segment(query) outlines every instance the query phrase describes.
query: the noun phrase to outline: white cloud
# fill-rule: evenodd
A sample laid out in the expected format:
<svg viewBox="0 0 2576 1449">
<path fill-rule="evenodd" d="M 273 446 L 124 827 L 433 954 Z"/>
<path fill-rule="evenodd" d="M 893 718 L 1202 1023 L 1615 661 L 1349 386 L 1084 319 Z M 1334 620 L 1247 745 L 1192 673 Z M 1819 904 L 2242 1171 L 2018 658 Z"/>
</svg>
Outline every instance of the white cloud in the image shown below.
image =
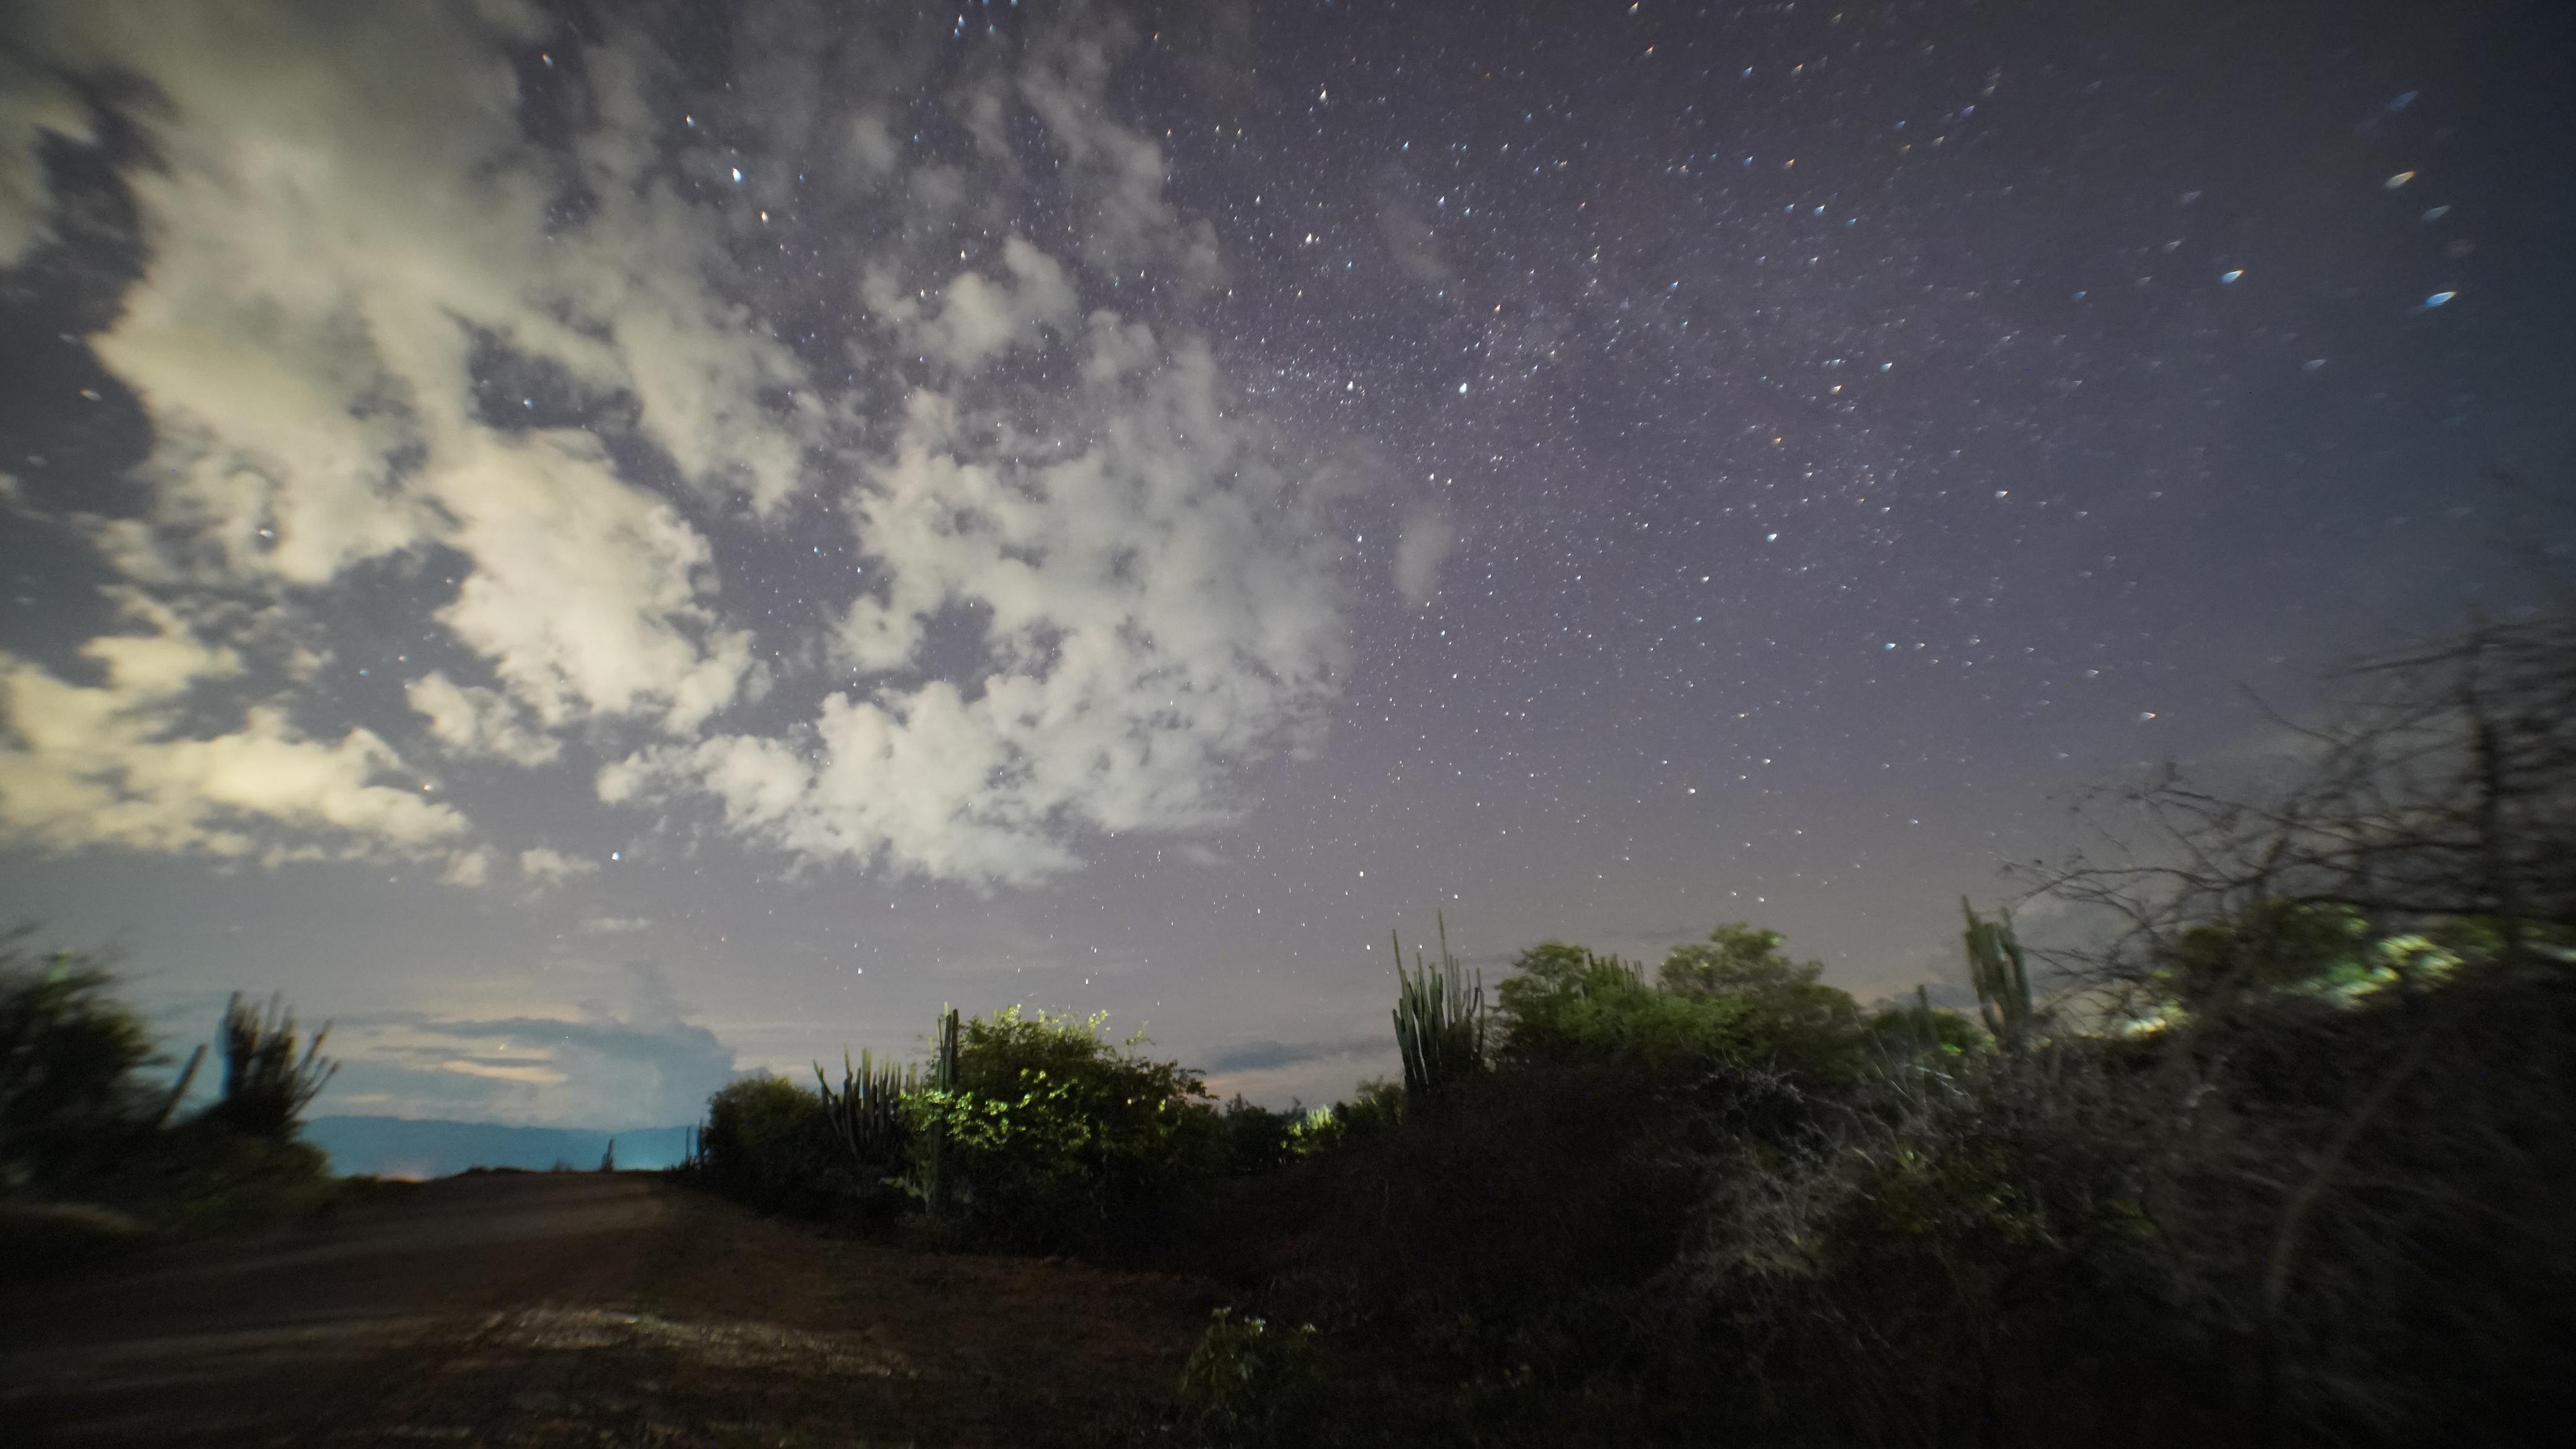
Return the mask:
<svg viewBox="0 0 2576 1449">
<path fill-rule="evenodd" d="M 442 672 L 435 672 L 410 682 L 405 695 L 415 711 L 427 718 L 431 735 L 458 752 L 470 755 L 491 755 L 533 768 L 559 757 L 562 743 L 527 726 L 521 706 L 499 691 L 476 686 L 458 686 Z"/>
<path fill-rule="evenodd" d="M 466 819 L 410 782 L 400 755 L 371 731 L 352 728 L 335 741 L 310 737 L 276 703 L 261 703 L 225 710 L 197 698 L 201 683 L 234 681 L 244 673 L 242 658 L 229 648 L 208 645 L 173 611 L 130 589 L 117 595 L 124 618 L 145 632 L 92 638 L 79 651 L 104 674 L 100 685 L 72 683 L 21 657 L 0 652 L 0 715 L 9 733 L 0 743 L 0 829 L 49 849 L 69 851 L 98 846 L 282 860 L 313 855 L 423 854 L 464 834 Z M 238 726 L 210 734 L 191 727 L 195 718 L 227 718 Z"/>
<path fill-rule="evenodd" d="M 742 135 L 813 137 L 817 204 L 835 187 L 895 212 L 884 230 L 825 240 L 870 307 L 838 349 L 859 370 L 814 377 L 780 335 L 782 278 L 759 210 L 795 193 L 785 177 L 744 176 L 683 106 L 679 70 L 638 32 L 612 27 L 553 75 L 563 132 L 532 138 L 514 56 L 561 39 L 518 0 L 360 10 L 308 0 L 219 0 L 165 9 L 29 0 L 0 22 L 0 54 L 50 75 L 131 77 L 159 93 L 131 116 L 157 161 L 129 172 L 147 265 L 93 350 L 144 405 L 154 436 L 136 516 L 74 521 L 127 583 L 121 607 L 167 619 L 88 644 L 110 683 L 84 686 L 5 658 L 14 741 L 0 757 L 0 829 L 57 849 L 97 843 L 239 854 L 408 851 L 462 885 L 490 881 L 509 861 L 436 792 L 392 785 L 403 761 L 383 739 L 420 727 L 448 752 L 558 769 L 572 737 L 618 758 L 594 783 L 612 803 L 710 798 L 739 836 L 816 861 L 851 860 L 974 882 L 1031 881 L 1077 866 L 1086 833 L 1202 828 L 1237 812 L 1236 766 L 1315 736 L 1346 647 L 1314 497 L 1188 328 L 1131 314 L 1219 279 L 1213 229 L 1172 206 L 1158 141 L 1112 114 L 1111 70 L 1137 38 L 1115 23 L 1036 28 L 940 97 L 977 144 L 939 164 L 915 157 L 891 128 L 934 77 L 925 61 L 763 49 L 764 84 L 722 102 Z M 852 522 L 868 568 L 760 641 L 715 574 L 721 545 L 771 546 L 783 521 L 834 510 Z M 387 718 L 313 647 L 341 602 L 388 576 L 444 593 L 407 621 L 427 659 L 470 650 L 475 670 L 418 672 Z M 67 95 L 34 87 L 0 100 L 0 256 L 41 230 L 34 137 L 87 134 Z M 994 224 L 1020 187 L 1056 188 L 1080 235 L 1064 261 Z M 764 733 L 758 703 L 807 661 L 829 657 L 847 682 Z M 598 865 L 543 847 L 515 853 L 524 881 L 558 885 Z M 966 668 L 929 640 L 964 618 L 982 632 Z M 644 487 L 658 453 L 677 469 L 674 497 Z M 841 23 L 822 6 L 751 24 Z M 1032 119 L 1048 154 L 1014 155 L 1013 138 Z M 948 242 L 985 247 L 1003 244 L 960 272 Z M 1085 314 L 1084 290 L 1139 302 Z M 231 699 L 240 727 L 195 727 Z M 523 389 L 495 396 L 495 357 Z M 863 480 L 816 501 L 820 477 Z"/>
<path fill-rule="evenodd" d="M 1094 17 L 1091 24 L 1065 26 L 1040 46 L 1018 79 L 1019 96 L 1045 124 L 1050 144 L 1069 176 L 1083 213 L 1082 248 L 1085 262 L 1104 274 L 1129 275 L 1149 266 L 1190 287 L 1214 286 L 1223 276 L 1212 227 L 1203 219 L 1185 224 L 1163 193 L 1167 164 L 1156 141 L 1110 116 L 1105 101 L 1115 60 L 1136 38 L 1124 22 Z"/>
<path fill-rule="evenodd" d="M 546 847 L 535 847 L 521 851 L 518 858 L 521 874 L 532 884 L 541 888 L 550 887 L 597 874 L 602 869 L 596 861 Z"/>
<path fill-rule="evenodd" d="M 458 637 L 489 658 L 511 692 L 551 728 L 599 712 L 619 714 L 658 707 L 667 728 L 685 734 L 732 700 L 752 671 L 749 634 L 716 627 L 700 599 L 708 594 L 708 545 L 669 505 L 617 479 L 598 440 L 584 432 L 558 431 L 512 439 L 478 436 L 441 492 L 456 521 L 455 541 L 476 563 L 454 600 L 436 615 Z"/>
<path fill-rule="evenodd" d="M 1394 584 L 1406 602 L 1418 606 L 1426 603 L 1437 593 L 1439 574 L 1456 541 L 1456 528 L 1445 511 L 1427 508 L 1414 511 L 1403 523 L 1392 568 Z"/>
<path fill-rule="evenodd" d="M 1078 315 L 1075 291 L 1062 265 L 1026 239 L 1015 235 L 1005 241 L 1002 260 L 1006 278 L 995 280 L 973 271 L 961 272 L 941 289 L 939 306 L 932 312 L 917 297 L 902 292 L 889 271 L 872 273 L 861 292 L 873 311 L 897 325 L 900 350 L 939 360 L 957 372 L 971 374 L 1016 345 L 1036 344 L 1041 326 L 1070 336 Z"/>
<path fill-rule="evenodd" d="M 848 500 L 864 547 L 881 561 L 886 593 L 852 606 L 840 648 L 855 670 L 896 679 L 917 668 L 933 617 L 969 608 L 981 627 L 987 672 L 966 687 L 943 679 L 833 694 L 799 740 L 730 736 L 645 751 L 602 773 L 601 794 L 612 801 L 701 790 L 716 798 L 731 829 L 809 858 L 881 859 L 894 871 L 1026 883 L 1073 866 L 1080 831 L 1188 830 L 1229 819 L 1239 803 L 1225 787 L 1232 765 L 1310 728 L 1344 658 L 1339 613 L 1294 492 L 1220 403 L 1215 369 L 1203 344 L 1163 348 L 1150 329 L 1102 311 L 1091 318 L 1078 368 L 1084 383 L 1052 435 L 1032 435 L 931 392 L 916 393 L 895 449 Z"/>
<path fill-rule="evenodd" d="M 465 888 L 481 887 L 489 880 L 493 858 L 491 852 L 483 848 L 456 852 L 451 856 L 442 877 L 444 883 Z"/>
<path fill-rule="evenodd" d="M 316 1110 L 625 1128 L 690 1122 L 702 1115 L 707 1096 L 735 1076 L 736 1054 L 706 1028 L 681 1019 L 674 1002 L 652 1000 L 653 967 L 640 962 L 623 970 L 639 978 L 636 1001 L 620 1012 L 596 1002 L 546 1015 L 447 1018 L 407 1012 L 345 1018 L 334 1027 L 331 1048 L 344 1065 Z"/>
</svg>

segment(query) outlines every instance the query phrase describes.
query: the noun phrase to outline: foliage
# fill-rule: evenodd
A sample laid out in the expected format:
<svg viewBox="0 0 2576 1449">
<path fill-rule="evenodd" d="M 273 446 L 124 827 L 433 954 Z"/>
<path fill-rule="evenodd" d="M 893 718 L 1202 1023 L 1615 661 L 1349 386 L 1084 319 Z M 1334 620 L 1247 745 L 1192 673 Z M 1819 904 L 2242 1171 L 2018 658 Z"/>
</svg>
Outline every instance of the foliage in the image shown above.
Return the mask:
<svg viewBox="0 0 2576 1449">
<path fill-rule="evenodd" d="M 1286 1110 L 1272 1110 L 1246 1100 L 1239 1093 L 1222 1105 L 1217 1114 L 1217 1169 L 1226 1176 L 1256 1176 L 1277 1171 L 1292 1163 L 1305 1147 L 1304 1132 L 1313 1115 L 1294 1106 Z"/>
<path fill-rule="evenodd" d="M 851 1160 L 841 1149 L 823 1099 L 792 1081 L 764 1074 L 731 1082 L 711 1096 L 707 1119 L 698 1136 L 696 1171 L 715 1189 L 763 1209 L 829 1218 L 857 1199 L 858 1184 Z"/>
<path fill-rule="evenodd" d="M 1099 1035 L 1106 1014 L 1078 1018 L 1011 1008 L 962 1023 L 954 1087 L 925 1087 L 902 1099 L 921 1152 L 915 1190 L 928 1197 L 928 1149 L 936 1143 L 966 1231 L 985 1242 L 1064 1247 L 1135 1227 L 1210 1173 L 1217 1156 L 1218 1120 L 1199 1077 L 1173 1063 L 1153 1061 Z"/>
<path fill-rule="evenodd" d="M 285 1009 L 281 996 L 273 996 L 264 1014 L 235 992 L 229 1003 L 217 1037 L 224 1061 L 221 1097 L 205 1114 L 205 1120 L 237 1133 L 283 1141 L 292 1138 L 304 1109 L 336 1073 L 338 1063 L 319 1057 L 329 1026 L 316 1031 L 299 1058 L 295 1017 Z"/>
<path fill-rule="evenodd" d="M 1932 1007 L 1926 990 L 1918 986 L 1917 1001 L 1911 1005 L 1884 1004 L 1871 1014 L 1865 1028 L 1882 1062 L 1953 1067 L 1970 1055 L 1991 1048 L 1994 1039 L 1961 1012 Z"/>
<path fill-rule="evenodd" d="M 1184 1368 L 1180 1386 L 1184 1401 L 1196 1412 L 1200 1434 L 1227 1444 L 1299 1444 L 1312 1442 L 1315 1416 L 1326 1376 L 1314 1326 L 1276 1327 L 1258 1316 L 1236 1317 L 1230 1309 L 1219 1308 Z"/>
<path fill-rule="evenodd" d="M 1390 1130 L 1404 1115 L 1405 1093 L 1401 1083 L 1372 1078 L 1358 1084 L 1351 1099 L 1310 1111 L 1291 1127 L 1291 1147 L 1301 1157 L 1375 1139 Z"/>
<path fill-rule="evenodd" d="M 1563 942 L 1549 941 L 1522 952 L 1498 992 L 1506 1061 L 1532 1066 L 1581 1060 L 1626 1061 L 1665 1071 L 1770 1062 L 1829 1076 L 1848 1076 L 1862 1070 L 1865 1036 L 1860 1010 L 1847 993 L 1819 982 L 1820 966 L 1783 958 L 1778 934 L 1736 924 L 1718 927 L 1707 942 L 1675 947 L 1650 987 L 1640 966 Z"/>
<path fill-rule="evenodd" d="M 133 1077 L 153 1056 L 151 1037 L 139 1017 L 111 995 L 113 980 L 104 962 L 72 952 L 54 952 L 39 965 L 24 958 L 18 948 L 25 931 L 0 937 L 0 1187 L 20 1187 L 63 1178 L 96 1151 L 100 1145 L 158 1125 L 153 1097 Z"/>
</svg>

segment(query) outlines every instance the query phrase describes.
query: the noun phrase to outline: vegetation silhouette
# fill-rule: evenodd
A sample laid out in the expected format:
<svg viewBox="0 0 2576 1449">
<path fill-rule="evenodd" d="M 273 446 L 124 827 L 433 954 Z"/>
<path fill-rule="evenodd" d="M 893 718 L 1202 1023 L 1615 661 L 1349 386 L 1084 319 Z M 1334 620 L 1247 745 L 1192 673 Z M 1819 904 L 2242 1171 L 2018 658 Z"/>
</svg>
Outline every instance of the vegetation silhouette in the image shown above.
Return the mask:
<svg viewBox="0 0 2576 1449">
<path fill-rule="evenodd" d="M 2478 630 L 2453 646 L 2352 671 L 2339 713 L 2298 733 L 2303 765 L 2278 787 L 2228 796 L 2164 774 L 2090 804 L 2127 830 L 2120 850 L 2028 872 L 2025 897 L 2058 903 L 2052 945 L 2029 945 L 2009 913 L 1963 903 L 1962 962 L 1973 1014 L 1913 999 L 1865 1009 L 1767 930 L 1731 922 L 1647 965 L 1556 940 L 1519 952 L 1491 999 L 1450 953 L 1397 966 L 1394 1024 L 1404 1074 L 1311 1114 L 1212 1103 L 1195 1073 L 1100 1039 L 1097 1020 L 1006 1012 L 969 1023 L 953 1049 L 954 1084 L 927 1090 L 877 1064 L 818 1095 L 781 1082 L 727 1088 L 818 1126 L 770 1135 L 822 1179 L 885 1171 L 942 1244 L 1083 1251 L 1211 1273 L 1234 1287 L 1173 1402 L 1090 1432 L 1088 1444 L 2373 1444 L 2538 1442 L 2576 1406 L 2576 1229 L 2563 1208 L 2576 1175 L 2576 628 L 2547 619 Z M 859 1103 L 911 1132 L 906 1149 L 861 1151 L 829 1127 Z M 933 1212 L 924 1142 L 935 1127 L 955 1157 L 957 1206 Z"/>
<path fill-rule="evenodd" d="M 208 1050 L 199 1045 L 169 1083 L 149 1081 L 146 1069 L 165 1064 L 142 1017 L 116 996 L 112 963 L 95 954 L 60 949 L 38 956 L 27 949 L 32 927 L 0 937 L 0 1267 L 25 1277 L 69 1272 L 156 1240 L 237 1229 L 331 1208 L 372 1184 L 329 1176 L 325 1154 L 296 1138 L 301 1115 L 336 1067 L 320 1055 L 323 1033 L 303 1043 L 281 999 L 263 1013 L 233 996 L 216 1033 L 225 1068 L 218 1098 L 191 1116 L 180 1112 Z"/>
</svg>

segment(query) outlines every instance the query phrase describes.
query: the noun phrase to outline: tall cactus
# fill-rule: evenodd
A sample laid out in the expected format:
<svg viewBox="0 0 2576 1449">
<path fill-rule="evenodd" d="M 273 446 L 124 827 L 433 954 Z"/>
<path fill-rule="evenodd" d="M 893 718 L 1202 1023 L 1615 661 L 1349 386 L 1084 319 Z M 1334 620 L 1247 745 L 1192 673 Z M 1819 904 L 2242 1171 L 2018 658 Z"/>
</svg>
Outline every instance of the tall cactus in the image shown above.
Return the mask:
<svg viewBox="0 0 2576 1449">
<path fill-rule="evenodd" d="M 1444 915 L 1437 917 L 1441 958 L 1436 968 L 1424 962 L 1417 948 L 1414 971 L 1406 971 L 1399 940 L 1391 935 L 1400 990 L 1392 1017 L 1402 1059 L 1407 1100 L 1421 1100 L 1444 1092 L 1459 1079 L 1481 1069 L 1485 1060 L 1485 1010 L 1480 971 L 1471 980 L 1447 945 Z"/>
<path fill-rule="evenodd" d="M 1971 981 L 1978 998 L 1981 1015 L 1989 1032 L 2007 1049 L 2017 1049 L 2028 1040 L 2034 1015 L 2024 953 L 2015 936 L 2008 912 L 2000 912 L 1992 923 L 1979 917 L 1966 897 L 1961 897 L 1966 926 L 1964 940 Z"/>
<path fill-rule="evenodd" d="M 921 1087 L 919 1066 L 878 1059 L 864 1049 L 853 1064 L 845 1048 L 844 1076 L 837 1092 L 825 1076 L 819 1062 L 814 1064 L 820 1094 L 837 1140 L 854 1161 L 869 1167 L 885 1167 L 897 1162 L 908 1138 L 901 1100 Z"/>
<path fill-rule="evenodd" d="M 937 1093 L 943 1110 L 953 1103 L 959 1081 L 959 1015 L 953 1005 L 945 1007 L 939 1020 L 928 1087 Z M 951 1215 L 953 1187 L 947 1171 L 946 1110 L 933 1118 L 929 1129 L 926 1207 L 932 1220 L 944 1220 Z"/>
</svg>

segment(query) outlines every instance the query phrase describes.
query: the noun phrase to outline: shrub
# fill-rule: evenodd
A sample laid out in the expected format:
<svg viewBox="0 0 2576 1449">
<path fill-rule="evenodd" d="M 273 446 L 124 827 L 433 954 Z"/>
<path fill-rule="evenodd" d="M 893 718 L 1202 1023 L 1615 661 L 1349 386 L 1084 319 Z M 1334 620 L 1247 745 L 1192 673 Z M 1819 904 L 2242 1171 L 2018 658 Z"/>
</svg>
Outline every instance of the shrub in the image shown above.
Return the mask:
<svg viewBox="0 0 2576 1449">
<path fill-rule="evenodd" d="M 38 1185 L 68 1177 L 108 1139 L 119 1139 L 150 1123 L 147 1099 L 132 1074 L 153 1057 L 150 1035 L 135 1013 L 109 994 L 113 981 L 103 963 L 70 952 L 56 952 L 41 965 L 23 959 L 15 948 L 24 932 L 0 940 L 0 1188 Z"/>
<path fill-rule="evenodd" d="M 299 1059 L 295 1017 L 285 1009 L 281 996 L 273 996 L 264 1015 L 235 992 L 229 1003 L 217 1036 L 225 1066 L 220 1099 L 204 1113 L 204 1120 L 233 1132 L 284 1141 L 293 1138 L 303 1111 L 336 1073 L 339 1064 L 319 1057 L 329 1025 L 314 1033 Z"/>
<path fill-rule="evenodd" d="M 916 1143 L 916 1191 L 929 1198 L 929 1156 L 936 1152 L 963 1229 L 986 1242 L 1034 1248 L 1094 1246 L 1152 1231 L 1164 1210 L 1213 1175 L 1221 1160 L 1221 1125 L 1199 1077 L 1173 1063 L 1150 1060 L 1099 1036 L 1105 1014 L 1081 1019 L 1013 1008 L 963 1023 L 956 1055 L 956 1085 L 921 1089 L 904 1099 Z"/>
<path fill-rule="evenodd" d="M 1727 1064 L 1774 1064 L 1815 1075 L 1849 1079 L 1865 1068 L 1867 1037 L 1858 1007 L 1848 994 L 1817 981 L 1821 967 L 1780 957 L 1778 934 L 1738 925 L 1720 926 L 1706 943 L 1676 947 L 1651 986 L 1638 965 L 1561 942 L 1549 941 L 1521 953 L 1498 992 L 1506 1063 L 1537 1066 L 1587 1060 L 1628 1062 L 1657 1072 L 1687 1072 Z"/>
<path fill-rule="evenodd" d="M 823 1099 L 792 1081 L 764 1074 L 732 1082 L 711 1096 L 707 1120 L 698 1138 L 698 1171 L 719 1191 L 763 1209 L 830 1219 L 856 1200 L 858 1183 L 851 1163 L 837 1143 Z"/>
</svg>

